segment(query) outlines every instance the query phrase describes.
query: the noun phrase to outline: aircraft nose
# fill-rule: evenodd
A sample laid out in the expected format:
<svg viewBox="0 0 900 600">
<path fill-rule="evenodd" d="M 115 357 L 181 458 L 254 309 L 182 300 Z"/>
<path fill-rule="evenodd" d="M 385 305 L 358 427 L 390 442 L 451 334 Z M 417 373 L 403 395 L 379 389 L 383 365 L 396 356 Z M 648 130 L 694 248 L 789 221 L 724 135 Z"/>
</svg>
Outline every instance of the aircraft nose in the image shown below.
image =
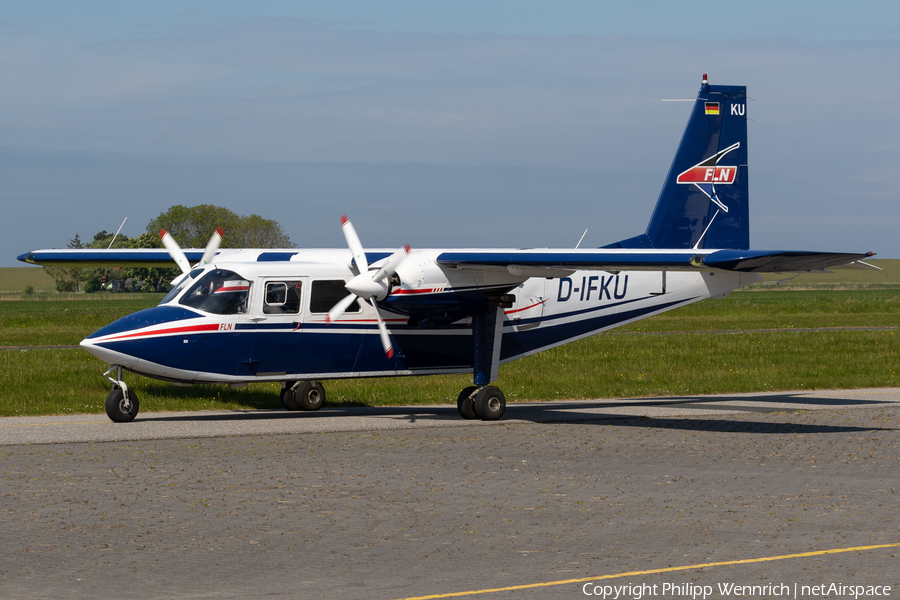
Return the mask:
<svg viewBox="0 0 900 600">
<path fill-rule="evenodd" d="M 137 340 L 132 339 L 131 333 L 146 327 L 153 323 L 140 312 L 123 317 L 103 327 L 80 342 L 80 347 L 102 360 L 110 364 L 115 364 L 125 367 L 137 365 L 141 357 L 142 344 Z"/>
<path fill-rule="evenodd" d="M 98 358 L 109 364 L 114 364 L 126 367 L 130 367 L 136 365 L 140 359 L 140 343 L 133 347 L 125 347 L 121 344 L 114 344 L 109 342 L 95 341 L 89 337 L 80 342 L 80 347 Z"/>
<path fill-rule="evenodd" d="M 110 364 L 115 364 L 125 367 L 133 367 L 139 363 L 146 348 L 142 339 L 149 334 L 158 333 L 156 326 L 198 318 L 202 315 L 181 308 L 164 306 L 146 309 L 119 319 L 93 333 L 81 342 L 80 346 L 87 351 Z"/>
</svg>

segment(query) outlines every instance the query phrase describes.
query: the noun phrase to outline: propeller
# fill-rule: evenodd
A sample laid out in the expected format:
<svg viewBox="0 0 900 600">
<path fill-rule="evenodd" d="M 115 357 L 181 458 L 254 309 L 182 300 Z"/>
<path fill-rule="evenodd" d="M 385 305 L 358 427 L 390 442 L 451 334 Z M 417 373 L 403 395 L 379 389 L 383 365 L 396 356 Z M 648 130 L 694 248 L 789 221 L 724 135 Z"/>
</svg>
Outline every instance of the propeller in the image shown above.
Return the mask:
<svg viewBox="0 0 900 600">
<path fill-rule="evenodd" d="M 387 327 L 381 317 L 375 302 L 386 298 L 390 290 L 388 280 L 396 271 L 400 264 L 410 252 L 410 245 L 406 245 L 386 259 L 377 270 L 370 271 L 364 250 L 354 227 L 346 215 L 341 217 L 342 229 L 348 246 L 352 253 L 358 269 L 360 273 L 344 285 L 350 294 L 338 302 L 328 313 L 326 321 L 330 323 L 336 320 L 345 313 L 354 300 L 359 299 L 367 302 L 373 307 L 378 324 L 381 341 L 387 358 L 392 358 L 394 354 Z"/>
<path fill-rule="evenodd" d="M 173 285 L 177 284 L 192 268 L 186 256 L 178 244 L 171 235 L 164 229 L 160 229 L 160 235 L 161 241 L 171 257 L 182 271 L 182 275 L 177 278 L 173 281 Z M 202 266 L 210 263 L 214 257 L 221 243 L 223 236 L 223 231 L 221 227 L 216 229 L 207 245 L 200 261 L 195 266 Z"/>
</svg>

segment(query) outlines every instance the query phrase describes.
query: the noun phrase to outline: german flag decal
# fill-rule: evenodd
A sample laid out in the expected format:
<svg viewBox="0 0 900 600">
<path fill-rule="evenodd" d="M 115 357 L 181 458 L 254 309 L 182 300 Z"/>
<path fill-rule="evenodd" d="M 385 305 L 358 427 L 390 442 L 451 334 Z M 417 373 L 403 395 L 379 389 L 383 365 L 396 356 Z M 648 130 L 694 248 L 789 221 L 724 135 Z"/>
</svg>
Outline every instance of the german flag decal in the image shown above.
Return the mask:
<svg viewBox="0 0 900 600">
<path fill-rule="evenodd" d="M 719 115 L 720 113 L 719 106 L 719 102 L 705 102 L 705 115 Z"/>
</svg>

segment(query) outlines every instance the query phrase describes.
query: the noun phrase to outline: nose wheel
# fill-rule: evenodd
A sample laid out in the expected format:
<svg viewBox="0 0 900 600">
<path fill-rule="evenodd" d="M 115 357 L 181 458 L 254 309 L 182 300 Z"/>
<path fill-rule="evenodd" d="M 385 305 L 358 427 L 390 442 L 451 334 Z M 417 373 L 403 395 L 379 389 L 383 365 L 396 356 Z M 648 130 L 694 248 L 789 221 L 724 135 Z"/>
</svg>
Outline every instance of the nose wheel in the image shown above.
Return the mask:
<svg viewBox="0 0 900 600">
<path fill-rule="evenodd" d="M 139 410 L 139 403 L 137 395 L 134 391 L 129 390 L 121 376 L 121 367 L 115 365 L 111 365 L 104 375 L 109 381 L 113 383 L 113 388 L 107 397 L 105 404 L 105 408 L 108 416 L 113 422 L 128 422 L 133 421 Z M 109 376 L 109 373 L 116 368 L 116 379 Z"/>
</svg>

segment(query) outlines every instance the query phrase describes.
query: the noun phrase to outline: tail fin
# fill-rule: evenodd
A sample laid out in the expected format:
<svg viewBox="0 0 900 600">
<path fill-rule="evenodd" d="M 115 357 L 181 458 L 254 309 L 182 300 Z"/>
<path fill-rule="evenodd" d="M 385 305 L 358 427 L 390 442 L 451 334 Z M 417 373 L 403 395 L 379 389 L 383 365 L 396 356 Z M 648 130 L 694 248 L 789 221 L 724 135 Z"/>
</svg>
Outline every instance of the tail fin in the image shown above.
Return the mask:
<svg viewBox="0 0 900 600">
<path fill-rule="evenodd" d="M 685 131 L 645 234 L 613 244 L 607 247 L 675 249 L 684 248 L 749 249 L 749 237 L 746 87 L 710 85 L 705 75 Z"/>
</svg>

